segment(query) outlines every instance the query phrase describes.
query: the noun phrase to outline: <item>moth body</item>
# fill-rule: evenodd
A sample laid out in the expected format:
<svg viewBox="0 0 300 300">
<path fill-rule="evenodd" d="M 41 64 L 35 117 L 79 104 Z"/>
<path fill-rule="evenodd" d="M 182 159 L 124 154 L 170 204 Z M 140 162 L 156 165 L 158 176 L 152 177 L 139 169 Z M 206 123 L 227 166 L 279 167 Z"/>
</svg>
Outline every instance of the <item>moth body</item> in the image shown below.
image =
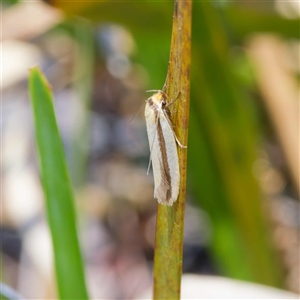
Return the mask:
<svg viewBox="0 0 300 300">
<path fill-rule="evenodd" d="M 170 113 L 167 106 L 167 95 L 161 91 L 159 91 L 146 100 L 145 115 L 148 137 L 150 148 L 150 159 L 152 164 L 154 179 L 154 196 L 158 201 L 159 203 L 170 206 L 177 200 L 179 192 L 180 181 L 180 177 L 178 155 L 176 144 L 176 137 L 169 117 Z"/>
</svg>

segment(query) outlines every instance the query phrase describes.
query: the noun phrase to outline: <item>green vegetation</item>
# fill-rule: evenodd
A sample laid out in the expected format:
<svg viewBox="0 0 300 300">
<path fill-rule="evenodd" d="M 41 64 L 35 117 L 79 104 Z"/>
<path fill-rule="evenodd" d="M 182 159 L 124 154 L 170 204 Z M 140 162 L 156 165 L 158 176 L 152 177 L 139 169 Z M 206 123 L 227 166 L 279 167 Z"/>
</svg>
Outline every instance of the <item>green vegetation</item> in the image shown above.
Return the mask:
<svg viewBox="0 0 300 300">
<path fill-rule="evenodd" d="M 191 78 L 190 120 L 188 112 L 189 102 L 184 107 L 182 99 L 175 106 L 177 112 L 173 120 L 180 140 L 187 145 L 188 182 L 192 199 L 210 215 L 213 226 L 213 238 L 210 249 L 222 275 L 279 287 L 283 286 L 283 273 L 271 240 L 267 221 L 262 212 L 262 198 L 259 186 L 253 174 L 253 165 L 256 159 L 259 134 L 255 106 L 250 93 L 252 86 L 235 76 L 235 66 L 230 56 L 232 47 L 243 46 L 249 35 L 259 32 L 272 32 L 287 38 L 298 38 L 298 20 L 286 20 L 273 13 L 266 14 L 254 9 L 250 11 L 242 7 L 226 6 L 222 8 L 213 6 L 211 2 L 195 1 L 193 5 L 192 28 L 192 54 L 189 58 L 190 41 L 179 41 L 175 37 L 179 29 L 176 17 L 174 22 L 167 93 L 173 98 L 179 85 L 185 99 L 189 100 L 189 74 Z M 51 89 L 37 67 L 30 71 L 30 90 L 35 119 L 36 133 L 43 181 L 47 202 L 47 213 L 53 240 L 58 288 L 60 299 L 88 299 L 86 290 L 76 228 L 73 196 L 53 109 Z M 145 67 L 149 76 L 149 89 L 161 89 L 167 73 L 170 48 L 173 6 L 170 1 L 118 2 L 76 2 L 54 1 L 55 5 L 60 8 L 68 15 L 78 15 L 94 22 L 113 22 L 121 24 L 130 30 L 136 42 L 137 50 L 133 59 Z M 171 208 L 159 206 L 158 213 L 154 275 L 155 279 L 154 293 L 156 298 L 179 298 L 180 288 L 185 181 L 186 150 L 179 150 L 183 178 L 179 201 Z M 84 100 L 85 119 L 74 143 L 74 156 L 71 162 L 72 177 L 76 184 L 84 184 L 86 154 L 78 150 L 87 130 L 88 110 L 93 72 L 93 42 L 89 26 L 77 24 L 78 40 L 85 54 L 78 55 L 77 70 L 85 69 L 76 85 Z M 180 30 L 189 35 L 189 16 Z M 185 5 L 183 1 L 179 1 L 178 12 Z M 189 125 L 189 139 L 186 144 L 188 121 Z M 80 57 L 84 57 L 85 65 L 80 61 Z M 74 167 L 78 160 L 80 166 Z M 192 69 L 189 73 L 189 61 Z"/>
<path fill-rule="evenodd" d="M 88 299 L 85 283 L 83 267 L 76 227 L 76 222 L 73 193 L 66 164 L 64 152 L 54 113 L 53 102 L 51 88 L 41 72 L 36 66 L 30 70 L 29 81 L 29 85 L 30 93 L 34 115 L 36 132 L 36 139 L 39 157 L 42 179 L 46 201 L 46 208 L 53 244 L 56 276 L 59 298 L 62 299 Z"/>
</svg>

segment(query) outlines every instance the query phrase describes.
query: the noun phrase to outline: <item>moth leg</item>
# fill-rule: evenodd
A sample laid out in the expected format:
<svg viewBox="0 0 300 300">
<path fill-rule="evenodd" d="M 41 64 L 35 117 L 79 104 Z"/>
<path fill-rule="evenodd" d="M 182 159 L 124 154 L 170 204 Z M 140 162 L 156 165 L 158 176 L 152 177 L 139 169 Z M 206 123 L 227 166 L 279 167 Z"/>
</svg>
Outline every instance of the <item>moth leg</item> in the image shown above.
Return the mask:
<svg viewBox="0 0 300 300">
<path fill-rule="evenodd" d="M 178 139 L 174 131 L 175 130 L 172 130 L 174 137 L 176 141 L 180 147 L 181 148 L 187 148 L 187 146 L 182 145 Z"/>
<path fill-rule="evenodd" d="M 169 125 L 171 129 L 175 139 L 178 144 L 181 148 L 187 148 L 187 146 L 182 145 L 178 139 L 174 131 L 172 123 L 169 117 L 165 112 L 163 109 L 162 111 L 165 117 L 166 118 Z"/>
<path fill-rule="evenodd" d="M 166 104 L 166 107 L 168 107 L 173 104 L 177 99 L 178 101 L 179 95 L 180 97 L 181 92 L 178 92 L 178 93 L 175 99 L 170 102 Z"/>
</svg>

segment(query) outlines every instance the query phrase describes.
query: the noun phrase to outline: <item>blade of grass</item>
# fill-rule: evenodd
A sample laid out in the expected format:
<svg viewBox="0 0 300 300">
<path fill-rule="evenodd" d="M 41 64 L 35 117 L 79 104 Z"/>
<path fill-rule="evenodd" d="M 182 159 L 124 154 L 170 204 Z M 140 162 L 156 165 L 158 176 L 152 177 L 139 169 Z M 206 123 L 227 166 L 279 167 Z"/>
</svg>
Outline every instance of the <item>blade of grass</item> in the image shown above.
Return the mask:
<svg viewBox="0 0 300 300">
<path fill-rule="evenodd" d="M 280 264 L 272 245 L 271 237 L 268 226 L 262 207 L 260 190 L 253 173 L 253 165 L 256 158 L 257 136 L 251 102 L 245 94 L 241 93 L 240 88 L 231 73 L 228 57 L 229 50 L 227 37 L 218 14 L 213 6 L 207 2 L 195 2 L 193 13 L 202 22 L 194 22 L 193 31 L 201 33 L 193 36 L 193 66 L 192 71 L 194 82 L 192 93 L 192 110 L 190 128 L 191 137 L 193 142 L 189 148 L 190 162 L 189 169 L 199 200 L 211 215 L 214 226 L 214 233 L 213 249 L 218 260 L 222 265 L 224 274 L 241 279 L 254 281 L 269 285 L 282 286 L 282 272 Z"/>
<path fill-rule="evenodd" d="M 74 199 L 68 172 L 62 143 L 56 122 L 53 105 L 51 89 L 47 81 L 37 66 L 30 70 L 29 79 L 29 87 L 35 122 L 36 140 L 39 156 L 42 180 L 46 201 L 47 215 L 53 243 L 55 267 L 59 298 L 62 299 L 88 299 L 82 260 L 77 233 L 74 203 Z"/>
<path fill-rule="evenodd" d="M 260 90 L 263 96 L 262 99 L 272 122 L 276 133 L 280 141 L 281 146 L 286 159 L 290 174 L 292 180 L 297 194 L 300 195 L 299 166 L 299 135 L 299 129 L 297 125 L 299 121 L 299 101 L 299 89 L 296 79 L 291 72 L 284 68 L 284 62 L 280 63 L 285 58 L 284 43 L 279 39 L 269 35 L 260 35 L 253 38 L 248 42 L 249 48 L 249 55 L 255 68 Z M 284 122 L 281 120 L 289 120 Z"/>
<path fill-rule="evenodd" d="M 180 174 L 181 178 L 180 193 L 177 201 L 174 205 L 170 207 L 158 205 L 155 252 L 154 263 L 154 294 L 153 299 L 180 299 L 180 289 L 182 269 L 182 256 L 183 236 L 184 214 L 186 183 L 186 167 L 187 153 L 186 149 L 180 149 L 179 154 Z M 172 112 L 172 120 L 177 135 L 179 139 L 183 144 L 187 144 L 188 128 L 189 102 L 189 98 L 190 51 L 191 17 L 192 1 L 175 1 L 173 23 L 171 49 L 166 85 L 166 91 L 170 98 L 168 99 L 175 99 L 180 91 L 179 100 L 175 102 Z"/>
<path fill-rule="evenodd" d="M 258 10 L 248 8 L 244 8 L 240 6 L 229 5 L 222 10 L 227 20 L 230 25 L 233 35 L 234 39 L 242 41 L 251 34 L 260 32 L 267 33 L 265 32 L 279 34 L 288 38 L 294 38 L 299 39 L 299 19 L 288 19 L 281 17 L 274 12 L 266 12 Z"/>
</svg>

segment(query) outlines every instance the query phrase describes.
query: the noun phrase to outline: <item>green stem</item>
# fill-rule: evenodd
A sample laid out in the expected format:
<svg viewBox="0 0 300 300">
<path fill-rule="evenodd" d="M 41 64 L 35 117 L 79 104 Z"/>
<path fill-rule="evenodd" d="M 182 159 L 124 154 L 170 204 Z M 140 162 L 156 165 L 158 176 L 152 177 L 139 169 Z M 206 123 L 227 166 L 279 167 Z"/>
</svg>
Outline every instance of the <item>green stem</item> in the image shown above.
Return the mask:
<svg viewBox="0 0 300 300">
<path fill-rule="evenodd" d="M 179 198 L 172 207 L 158 205 L 155 254 L 154 261 L 154 299 L 180 299 L 180 291 L 182 267 L 183 231 L 186 184 L 186 172 L 187 150 L 178 148 L 181 181 Z M 187 145 L 188 130 L 189 110 L 190 80 L 189 81 L 190 67 L 190 47 L 191 25 L 191 13 L 192 1 L 180 1 L 176 0 L 174 10 L 172 35 L 171 50 L 166 85 L 166 92 L 170 99 L 175 99 L 179 94 L 179 100 L 175 102 L 172 108 L 172 120 L 176 134 L 182 144 Z"/>
</svg>

